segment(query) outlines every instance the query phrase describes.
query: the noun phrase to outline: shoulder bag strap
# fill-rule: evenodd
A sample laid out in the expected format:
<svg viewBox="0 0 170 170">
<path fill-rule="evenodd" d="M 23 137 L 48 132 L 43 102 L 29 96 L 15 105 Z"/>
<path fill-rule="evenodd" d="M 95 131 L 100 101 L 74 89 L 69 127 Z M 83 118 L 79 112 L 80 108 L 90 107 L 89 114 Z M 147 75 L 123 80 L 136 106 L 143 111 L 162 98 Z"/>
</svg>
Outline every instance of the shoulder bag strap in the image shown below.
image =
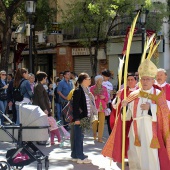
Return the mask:
<svg viewBox="0 0 170 170">
<path fill-rule="evenodd" d="M 23 81 L 27 80 L 25 79 L 21 80 L 21 81 L 18 87 L 19 89 Z"/>
</svg>

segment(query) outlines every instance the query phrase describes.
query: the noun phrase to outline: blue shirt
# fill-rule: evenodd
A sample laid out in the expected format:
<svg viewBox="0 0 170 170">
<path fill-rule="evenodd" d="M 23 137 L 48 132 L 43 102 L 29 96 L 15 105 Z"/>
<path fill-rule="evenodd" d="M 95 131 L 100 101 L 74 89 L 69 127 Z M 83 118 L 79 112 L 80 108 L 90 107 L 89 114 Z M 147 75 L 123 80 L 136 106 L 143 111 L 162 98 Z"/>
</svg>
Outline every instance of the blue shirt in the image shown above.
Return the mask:
<svg viewBox="0 0 170 170">
<path fill-rule="evenodd" d="M 21 93 L 24 97 L 25 98 L 31 99 L 33 97 L 33 93 L 31 87 L 30 86 L 30 82 L 27 80 L 25 80 L 21 83 L 20 88 Z"/>
<path fill-rule="evenodd" d="M 73 85 L 71 81 L 69 79 L 68 82 L 64 79 L 60 81 L 58 85 L 57 91 L 60 91 L 66 98 L 68 96 L 69 92 L 73 89 Z M 60 96 L 59 97 L 59 102 L 64 102 L 67 101 Z"/>
</svg>

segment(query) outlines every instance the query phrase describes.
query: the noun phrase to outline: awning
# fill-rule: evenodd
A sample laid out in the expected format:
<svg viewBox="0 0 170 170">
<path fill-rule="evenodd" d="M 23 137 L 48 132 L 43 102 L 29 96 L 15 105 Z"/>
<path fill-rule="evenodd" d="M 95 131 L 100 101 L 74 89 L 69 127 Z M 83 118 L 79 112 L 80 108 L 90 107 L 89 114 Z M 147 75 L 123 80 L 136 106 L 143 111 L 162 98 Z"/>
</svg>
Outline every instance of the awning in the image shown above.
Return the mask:
<svg viewBox="0 0 170 170">
<path fill-rule="evenodd" d="M 57 53 L 57 49 L 55 48 L 51 49 L 47 49 L 41 50 L 37 50 L 37 54 L 56 54 Z M 25 51 L 23 51 L 21 55 L 29 55 L 29 50 Z M 34 52 L 33 53 L 34 55 Z"/>
</svg>

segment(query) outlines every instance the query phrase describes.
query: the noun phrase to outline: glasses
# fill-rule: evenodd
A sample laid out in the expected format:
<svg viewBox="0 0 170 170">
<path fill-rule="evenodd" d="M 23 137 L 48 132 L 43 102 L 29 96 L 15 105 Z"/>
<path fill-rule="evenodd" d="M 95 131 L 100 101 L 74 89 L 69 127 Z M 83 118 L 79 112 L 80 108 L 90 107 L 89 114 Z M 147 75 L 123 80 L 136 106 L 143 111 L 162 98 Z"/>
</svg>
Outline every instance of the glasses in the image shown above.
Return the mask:
<svg viewBox="0 0 170 170">
<path fill-rule="evenodd" d="M 146 78 L 141 78 L 141 81 L 147 81 L 147 82 L 152 80 L 154 79 L 148 78 L 144 79 Z"/>
<path fill-rule="evenodd" d="M 6 74 L 1 74 L 2 76 L 6 76 Z"/>
</svg>

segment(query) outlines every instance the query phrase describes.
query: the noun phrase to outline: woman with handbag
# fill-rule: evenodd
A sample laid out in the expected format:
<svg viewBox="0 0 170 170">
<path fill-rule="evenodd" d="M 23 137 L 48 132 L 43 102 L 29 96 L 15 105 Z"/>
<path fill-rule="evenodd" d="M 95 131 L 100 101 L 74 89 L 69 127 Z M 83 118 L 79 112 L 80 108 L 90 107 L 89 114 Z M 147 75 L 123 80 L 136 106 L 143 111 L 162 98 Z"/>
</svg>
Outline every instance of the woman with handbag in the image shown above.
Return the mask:
<svg viewBox="0 0 170 170">
<path fill-rule="evenodd" d="M 99 75 L 95 77 L 95 85 L 90 88 L 91 93 L 94 95 L 95 101 L 96 106 L 98 111 L 98 119 L 99 117 L 98 121 L 94 121 L 93 124 L 93 132 L 94 140 L 96 140 L 97 136 L 97 128 L 98 130 L 98 142 L 102 143 L 103 141 L 102 139 L 103 135 L 105 119 L 105 110 L 107 109 L 108 97 L 108 93 L 106 87 L 105 88 L 102 84 L 103 80 L 103 76 Z"/>
<path fill-rule="evenodd" d="M 0 109 L 4 114 L 7 106 L 7 91 L 8 85 L 6 81 L 6 73 L 4 70 L 0 71 Z M 3 126 L 4 122 L 4 118 L 0 113 L 0 121 L 2 122 L 0 122 Z"/>
<path fill-rule="evenodd" d="M 28 79 L 28 70 L 25 68 L 18 68 L 15 75 L 13 83 L 13 97 L 12 95 L 15 104 L 16 112 L 16 124 L 19 125 L 20 123 L 20 122 L 19 106 L 22 102 L 23 103 L 31 104 L 31 100 L 33 96 L 33 94 L 32 90 L 30 86 L 30 83 Z"/>
<path fill-rule="evenodd" d="M 77 80 L 79 84 L 78 88 L 75 89 L 73 95 L 73 111 L 74 129 L 74 141 L 73 148 L 71 153 L 72 161 L 77 161 L 78 164 L 86 163 L 85 164 L 91 163 L 91 160 L 87 159 L 87 157 L 83 152 L 83 141 L 84 137 L 83 130 L 83 120 L 90 119 L 92 116 L 97 114 L 97 109 L 96 109 L 93 95 L 90 93 L 88 88 L 91 83 L 91 79 L 87 73 L 81 73 L 78 78 L 78 80 Z"/>
</svg>

